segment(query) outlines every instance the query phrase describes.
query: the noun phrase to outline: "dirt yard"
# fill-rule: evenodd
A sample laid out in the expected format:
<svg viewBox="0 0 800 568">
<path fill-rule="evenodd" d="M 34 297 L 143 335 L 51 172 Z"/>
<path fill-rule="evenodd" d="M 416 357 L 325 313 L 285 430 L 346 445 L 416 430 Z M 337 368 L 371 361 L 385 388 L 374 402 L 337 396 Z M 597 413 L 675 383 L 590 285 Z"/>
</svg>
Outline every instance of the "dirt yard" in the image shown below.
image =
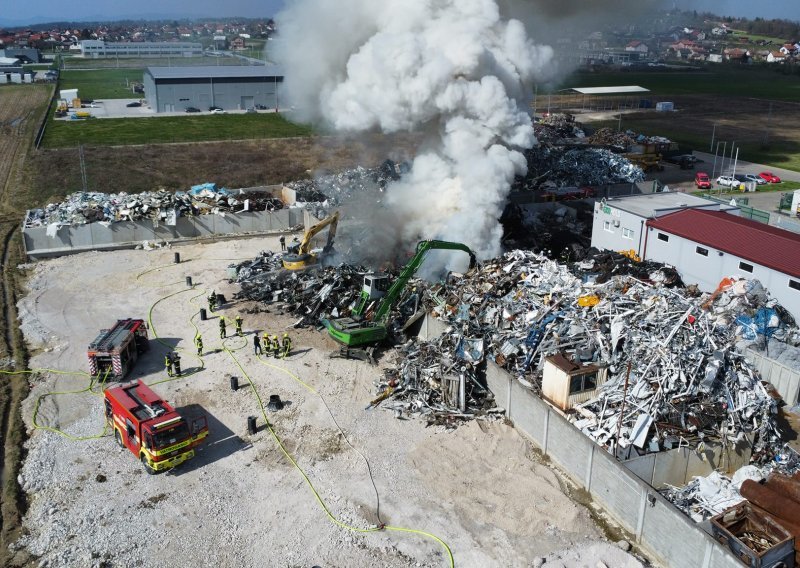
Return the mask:
<svg viewBox="0 0 800 568">
<path fill-rule="evenodd" d="M 202 322 L 197 315 L 211 289 L 231 299 L 236 287 L 225 280 L 225 269 L 231 261 L 246 259 L 277 244 L 276 238 L 229 241 L 169 249 L 89 253 L 40 262 L 33 266 L 28 295 L 19 302 L 22 329 L 33 351 L 31 368 L 51 369 L 31 376 L 32 392 L 22 407 L 26 425 L 32 432 L 20 481 L 31 503 L 24 521 L 24 536 L 12 546 L 15 565 L 64 566 L 211 566 L 366 567 L 451 566 L 447 550 L 437 539 L 451 548 L 455 566 L 496 567 L 634 568 L 643 565 L 604 536 L 586 509 L 566 496 L 558 473 L 537 460 L 531 447 L 514 429 L 500 421 L 475 421 L 452 431 L 398 418 L 380 408 L 367 410 L 380 369 L 361 362 L 327 358 L 335 345 L 318 330 L 291 330 L 295 350 L 288 359 L 256 358 L 251 347 L 253 330 L 283 333 L 294 319 L 275 310 L 252 313 L 253 304 L 229 304 Z M 151 347 L 129 378 L 144 381 L 179 407 L 201 408 L 208 416 L 211 435 L 196 457 L 172 472 L 149 476 L 131 453 L 118 447 L 103 428 L 101 391 L 90 392 L 88 377 L 57 372 L 86 370 L 86 347 L 102 327 L 110 326 L 117 318 L 146 317 L 152 315 Z M 218 339 L 218 315 L 232 319 L 238 312 L 244 319 L 245 338 Z M 166 382 L 163 360 L 167 347 L 180 349 L 186 377 Z M 276 393 L 287 403 L 282 411 L 267 413 L 276 437 L 265 426 L 255 392 L 264 400 Z M 205 352 L 201 359 L 193 355 L 195 324 L 203 335 Z M 258 415 L 259 432 L 252 437 L 246 433 L 246 417 Z M 229 387 L 229 374 L 246 386 L 234 392 Z M 296 468 L 278 446 L 277 439 L 296 462 Z M 182 264 L 171 263 L 176 250 L 182 255 Z M 184 277 L 193 277 L 195 288 L 187 288 Z M 386 530 L 369 530 L 385 522 Z"/>
</svg>

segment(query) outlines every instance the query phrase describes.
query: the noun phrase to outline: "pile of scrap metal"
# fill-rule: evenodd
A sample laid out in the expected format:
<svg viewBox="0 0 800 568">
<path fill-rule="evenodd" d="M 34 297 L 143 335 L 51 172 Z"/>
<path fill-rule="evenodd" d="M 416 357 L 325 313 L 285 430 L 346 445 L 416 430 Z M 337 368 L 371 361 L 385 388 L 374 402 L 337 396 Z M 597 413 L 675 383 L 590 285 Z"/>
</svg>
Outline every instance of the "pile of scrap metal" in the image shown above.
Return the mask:
<svg viewBox="0 0 800 568">
<path fill-rule="evenodd" d="M 529 251 L 513 251 L 487 262 L 469 276 L 453 276 L 448 284 L 428 288 L 423 299 L 432 315 L 447 322 L 450 337 L 436 341 L 440 361 L 458 361 L 458 369 L 467 362 L 480 372 L 487 359 L 503 367 L 534 392 L 541 393 L 542 373 L 547 356 L 560 354 L 580 364 L 598 363 L 608 367 L 608 379 L 568 413 L 571 420 L 586 434 L 606 448 L 626 457 L 681 446 L 697 447 L 711 438 L 733 444 L 746 437 L 753 440 L 752 461 L 763 464 L 781 450 L 780 437 L 775 417 L 779 401 L 772 397 L 750 364 L 734 350 L 734 344 L 745 332 L 737 317 L 754 314 L 774 301 L 742 290 L 758 288 L 755 281 L 740 290 L 730 290 L 712 299 L 665 286 L 671 278 L 671 270 L 649 264 L 648 282 L 624 275 L 615 276 L 602 283 L 578 277 L 565 266 Z M 480 345 L 476 360 L 465 360 L 454 347 L 465 343 Z M 405 370 L 403 376 L 421 377 L 431 357 L 413 357 L 416 370 Z M 417 391 L 423 403 L 430 400 L 430 389 Z M 788 328 L 790 323 L 777 318 L 776 327 Z M 783 335 L 797 338 L 795 327 Z M 441 372 L 452 371 L 446 364 Z M 447 400 L 441 393 L 437 400 Z"/>
<path fill-rule="evenodd" d="M 599 129 L 586 139 L 590 144 L 600 146 L 609 146 L 618 148 L 622 151 L 627 151 L 634 143 L 636 134 L 629 130 L 625 132 L 620 132 L 611 128 L 606 127 Z"/>
<path fill-rule="evenodd" d="M 560 147 L 542 145 L 525 151 L 528 167 L 528 175 L 516 179 L 513 186 L 514 190 L 520 191 L 537 189 L 547 182 L 556 187 L 573 186 L 599 186 L 622 183 L 634 183 L 644 180 L 645 176 L 641 168 L 623 156 L 601 148 L 578 146 Z"/>
<path fill-rule="evenodd" d="M 777 458 L 761 468 L 750 465 L 742 467 L 729 478 L 715 471 L 706 477 L 697 477 L 683 488 L 667 486 L 659 492 L 695 522 L 709 521 L 714 536 L 729 547 L 749 565 L 772 566 L 780 565 L 765 561 L 800 561 L 800 551 L 796 548 L 800 540 L 800 456 L 788 447 Z M 750 559 L 760 557 L 762 564 L 751 564 Z"/>
<path fill-rule="evenodd" d="M 280 210 L 284 203 L 266 193 L 235 191 L 218 188 L 212 182 L 191 187 L 189 192 L 178 191 L 173 193 L 163 190 L 133 194 L 124 193 L 110 194 L 95 192 L 77 192 L 69 195 L 64 202 L 48 204 L 45 208 L 28 210 L 25 221 L 25 228 L 55 224 L 66 225 L 79 225 L 96 222 L 104 223 L 147 219 L 172 225 L 177 217 L 214 213 L 236 213 L 244 211 Z"/>
<path fill-rule="evenodd" d="M 318 327 L 322 316 L 334 318 L 348 316 L 357 303 L 362 289 L 364 274 L 370 271 L 365 267 L 343 264 L 325 267 L 318 266 L 308 271 L 288 271 L 282 269 L 282 254 L 265 251 L 254 259 L 230 266 L 228 277 L 239 284 L 240 290 L 234 294 L 235 299 L 256 301 L 299 316 L 295 327 Z M 402 327 L 406 319 L 414 313 L 413 306 L 406 300 L 426 284 L 422 281 L 412 280 L 393 311 L 390 321 L 390 337 L 402 338 Z M 397 275 L 389 271 L 392 277 Z"/>
<path fill-rule="evenodd" d="M 628 275 L 644 281 L 658 282 L 668 287 L 683 287 L 683 283 L 678 272 L 673 268 L 651 261 L 637 261 L 630 256 L 620 252 L 603 250 L 591 247 L 582 251 L 578 249 L 573 250 L 576 262 L 571 267 L 573 273 L 586 282 L 604 283 L 615 276 Z M 691 295 L 692 291 L 687 290 L 687 294 Z"/>
<path fill-rule="evenodd" d="M 298 206 L 307 206 L 311 204 L 327 207 L 336 207 L 355 198 L 362 198 L 366 193 L 378 194 L 384 190 L 389 182 L 399 180 L 402 174 L 409 170 L 409 165 L 405 163 L 398 164 L 387 159 L 379 167 L 371 168 L 358 167 L 333 174 L 318 176 L 313 179 L 294 181 L 286 184 L 287 187 L 296 191 L 297 195 Z"/>
<path fill-rule="evenodd" d="M 574 115 L 561 113 L 551 113 L 534 123 L 534 130 L 537 140 L 541 143 L 559 143 L 566 140 L 581 139 L 585 137 L 585 134 L 580 123 L 576 123 Z"/>
</svg>

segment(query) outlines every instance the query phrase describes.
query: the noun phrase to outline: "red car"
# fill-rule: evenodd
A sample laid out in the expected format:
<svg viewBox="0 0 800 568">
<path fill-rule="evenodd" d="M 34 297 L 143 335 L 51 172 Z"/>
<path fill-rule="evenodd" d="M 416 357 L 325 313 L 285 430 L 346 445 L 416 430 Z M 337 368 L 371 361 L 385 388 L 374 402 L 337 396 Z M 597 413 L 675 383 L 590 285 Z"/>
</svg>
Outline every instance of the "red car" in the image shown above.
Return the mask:
<svg viewBox="0 0 800 568">
<path fill-rule="evenodd" d="M 698 189 L 711 189 L 712 185 L 709 177 L 707 173 L 703 172 L 697 172 L 695 178 L 695 184 Z"/>
<path fill-rule="evenodd" d="M 757 175 L 763 179 L 770 183 L 781 183 L 781 179 L 777 176 L 770 172 L 762 172 Z"/>
</svg>

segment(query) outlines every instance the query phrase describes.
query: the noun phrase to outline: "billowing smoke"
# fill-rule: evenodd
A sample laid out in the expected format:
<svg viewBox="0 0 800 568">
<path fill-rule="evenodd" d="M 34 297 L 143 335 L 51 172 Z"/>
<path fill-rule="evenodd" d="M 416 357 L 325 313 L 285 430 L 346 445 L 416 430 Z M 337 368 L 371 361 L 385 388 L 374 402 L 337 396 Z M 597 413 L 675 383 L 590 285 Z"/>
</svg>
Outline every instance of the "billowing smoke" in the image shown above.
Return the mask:
<svg viewBox="0 0 800 568">
<path fill-rule="evenodd" d="M 286 67 L 286 91 L 302 118 L 346 133 L 379 129 L 384 132 L 417 131 L 426 133 L 426 142 L 414 160 L 411 172 L 386 191 L 392 227 L 382 226 L 407 248 L 421 238 L 438 238 L 467 243 L 483 258 L 499 254 L 502 231 L 498 221 L 514 176 L 525 174 L 526 166 L 521 150 L 536 144 L 527 107 L 534 81 L 547 81 L 554 72 L 552 48 L 533 44 L 519 20 L 503 20 L 496 0 L 306 0 L 296 0 L 277 18 L 281 35 L 279 59 Z"/>
</svg>

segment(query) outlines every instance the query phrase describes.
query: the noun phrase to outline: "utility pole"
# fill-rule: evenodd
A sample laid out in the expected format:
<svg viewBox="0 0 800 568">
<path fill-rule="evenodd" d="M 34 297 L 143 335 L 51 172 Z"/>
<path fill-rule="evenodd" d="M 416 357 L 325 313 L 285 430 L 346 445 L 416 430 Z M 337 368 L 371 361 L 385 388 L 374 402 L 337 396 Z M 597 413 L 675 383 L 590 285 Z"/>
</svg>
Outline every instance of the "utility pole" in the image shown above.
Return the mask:
<svg viewBox="0 0 800 568">
<path fill-rule="evenodd" d="M 538 89 L 538 84 L 535 84 L 534 92 L 533 107 L 533 121 L 535 124 L 536 120 L 537 105 Z"/>
<path fill-rule="evenodd" d="M 621 130 L 621 124 L 622 116 L 621 107 L 621 103 L 618 107 L 619 118 L 618 123 L 618 132 L 622 131 Z"/>
<path fill-rule="evenodd" d="M 720 142 L 718 140 L 716 146 L 716 147 L 714 155 L 714 160 L 711 178 L 715 179 L 717 160 Z"/>
<path fill-rule="evenodd" d="M 709 152 L 713 151 L 714 147 L 715 132 L 716 128 L 716 122 L 713 126 L 711 141 L 710 149 Z"/>
<path fill-rule="evenodd" d="M 79 146 L 79 151 L 80 169 L 82 181 L 82 187 L 84 192 L 88 192 L 88 181 L 85 164 L 84 153 L 84 148 L 81 143 Z"/>
</svg>

